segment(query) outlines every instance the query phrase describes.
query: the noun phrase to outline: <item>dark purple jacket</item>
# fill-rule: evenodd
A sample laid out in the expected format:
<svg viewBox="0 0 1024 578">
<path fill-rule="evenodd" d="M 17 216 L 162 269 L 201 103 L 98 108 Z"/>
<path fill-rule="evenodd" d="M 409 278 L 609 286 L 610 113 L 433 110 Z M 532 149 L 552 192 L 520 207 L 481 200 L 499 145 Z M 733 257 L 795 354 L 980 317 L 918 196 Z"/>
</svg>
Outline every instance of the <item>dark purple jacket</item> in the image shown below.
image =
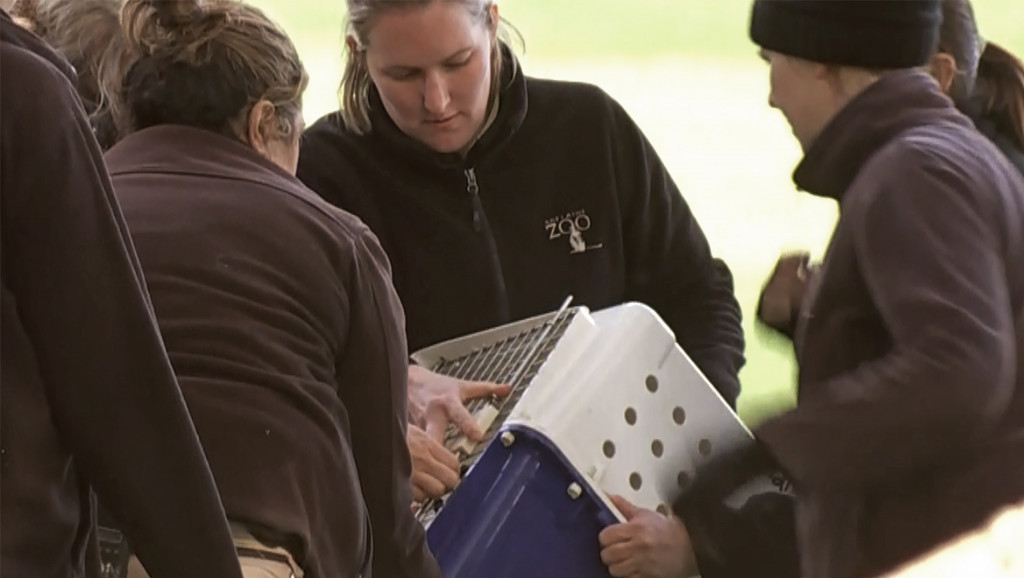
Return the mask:
<svg viewBox="0 0 1024 578">
<path fill-rule="evenodd" d="M 796 518 L 805 575 L 826 578 L 869 576 L 903 562 L 980 523 L 1004 505 L 1024 498 L 1024 180 L 997 148 L 973 127 L 924 71 L 888 73 L 842 109 L 811 146 L 793 177 L 800 189 L 839 201 L 840 217 L 821 269 L 814 277 L 796 329 L 795 345 L 799 363 L 799 407 L 762 424 L 755 433 L 794 482 L 798 499 Z"/>
<path fill-rule="evenodd" d="M 98 575 L 92 489 L 116 516 L 153 578 L 240 576 L 237 560 L 213 480 L 161 342 L 138 264 L 89 123 L 71 81 L 69 67 L 34 35 L 20 28 L 0 11 L 0 193 L 2 228 L 0 271 L 0 366 L 0 575 L 5 577 L 62 578 Z"/>
</svg>

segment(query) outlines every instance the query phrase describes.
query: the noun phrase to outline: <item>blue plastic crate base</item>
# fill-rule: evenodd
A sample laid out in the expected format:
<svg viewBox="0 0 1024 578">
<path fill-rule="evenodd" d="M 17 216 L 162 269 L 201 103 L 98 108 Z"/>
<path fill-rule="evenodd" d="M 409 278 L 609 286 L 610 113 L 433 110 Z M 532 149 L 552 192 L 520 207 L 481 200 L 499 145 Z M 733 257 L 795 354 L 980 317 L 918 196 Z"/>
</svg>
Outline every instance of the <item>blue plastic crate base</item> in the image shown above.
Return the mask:
<svg viewBox="0 0 1024 578">
<path fill-rule="evenodd" d="M 603 528 L 617 522 L 616 516 L 575 470 L 554 444 L 541 434 L 526 427 L 510 425 L 488 446 L 465 477 L 458 491 L 449 498 L 427 530 L 427 542 L 438 561 L 444 578 L 607 578 L 611 575 L 600 559 L 598 535 Z"/>
</svg>

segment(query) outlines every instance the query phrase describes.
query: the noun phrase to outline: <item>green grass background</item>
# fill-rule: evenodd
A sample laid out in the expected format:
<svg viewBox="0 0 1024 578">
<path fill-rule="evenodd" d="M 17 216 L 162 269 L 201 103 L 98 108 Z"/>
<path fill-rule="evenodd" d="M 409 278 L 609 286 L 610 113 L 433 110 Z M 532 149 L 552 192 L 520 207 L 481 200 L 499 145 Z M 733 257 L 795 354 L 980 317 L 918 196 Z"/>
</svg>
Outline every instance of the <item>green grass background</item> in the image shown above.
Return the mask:
<svg viewBox="0 0 1024 578">
<path fill-rule="evenodd" d="M 800 247 L 821 252 L 834 225 L 835 209 L 831 203 L 795 192 L 789 177 L 801 154 L 781 116 L 767 106 L 767 71 L 746 35 L 750 0 L 498 0 L 501 13 L 520 33 L 525 43 L 520 55 L 525 69 L 530 75 L 586 81 L 599 85 L 622 102 L 653 143 L 702 224 L 716 253 L 727 260 L 735 275 L 737 293 L 744 310 L 748 362 L 742 373 L 741 416 L 751 425 L 793 404 L 795 371 L 790 345 L 756 326 L 752 319 L 759 288 L 781 251 Z M 341 48 L 344 0 L 250 0 L 284 26 L 297 45 L 311 75 L 304 111 L 308 122 L 337 107 L 336 89 L 341 76 Z M 975 9 L 983 35 L 1024 56 L 1024 0 L 974 0 Z"/>
</svg>

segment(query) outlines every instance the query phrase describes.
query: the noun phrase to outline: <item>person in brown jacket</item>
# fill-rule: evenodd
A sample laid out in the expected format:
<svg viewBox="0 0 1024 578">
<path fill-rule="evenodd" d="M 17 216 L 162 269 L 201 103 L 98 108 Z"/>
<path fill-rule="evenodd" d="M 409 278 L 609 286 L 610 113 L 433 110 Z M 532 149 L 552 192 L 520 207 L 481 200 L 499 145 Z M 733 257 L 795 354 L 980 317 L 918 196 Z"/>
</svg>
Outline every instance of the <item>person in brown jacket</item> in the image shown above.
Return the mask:
<svg viewBox="0 0 1024 578">
<path fill-rule="evenodd" d="M 778 462 L 790 477 L 797 493 L 796 523 L 803 575 L 819 578 L 861 577 L 880 573 L 982 523 L 1003 506 L 1024 499 L 1024 213 L 1024 179 L 942 92 L 937 82 L 922 69 L 938 44 L 940 5 L 939 0 L 855 2 L 757 1 L 753 8 L 750 33 L 770 67 L 771 104 L 784 114 L 806 153 L 793 175 L 799 189 L 838 201 L 841 215 L 820 270 L 813 276 L 795 328 L 799 392 L 797 408 L 768 420 L 754 431 L 763 452 L 732 463 Z"/>
<path fill-rule="evenodd" d="M 77 80 L 77 88 L 101 148 L 105 151 L 116 142 L 117 132 L 109 106 L 100 92 L 101 77 L 107 69 L 112 69 L 117 57 L 122 53 L 119 15 L 123 0 L 17 0 L 10 14 L 15 21 L 32 31 L 45 41 L 74 67 Z"/>
<path fill-rule="evenodd" d="M 234 0 L 127 0 L 121 15 L 128 56 L 121 82 L 111 90 L 115 115 L 126 113 L 127 135 L 106 153 L 112 179 L 143 268 L 166 346 L 218 485 L 246 576 L 430 578 L 440 574 L 411 510 L 410 459 L 405 442 L 407 357 L 403 310 L 391 284 L 389 264 L 375 236 L 356 218 L 327 204 L 294 178 L 302 128 L 301 99 L 308 77 L 289 37 L 256 8 Z"/>
<path fill-rule="evenodd" d="M 73 70 L 39 38 L 17 25 L 0 9 L 0 197 L 2 226 L 0 272 L 0 367 L 0 576 L 7 578 L 97 577 L 93 489 L 119 520 L 153 577 L 241 577 L 221 502 L 160 338 L 138 263 L 100 153 L 75 90 Z"/>
</svg>

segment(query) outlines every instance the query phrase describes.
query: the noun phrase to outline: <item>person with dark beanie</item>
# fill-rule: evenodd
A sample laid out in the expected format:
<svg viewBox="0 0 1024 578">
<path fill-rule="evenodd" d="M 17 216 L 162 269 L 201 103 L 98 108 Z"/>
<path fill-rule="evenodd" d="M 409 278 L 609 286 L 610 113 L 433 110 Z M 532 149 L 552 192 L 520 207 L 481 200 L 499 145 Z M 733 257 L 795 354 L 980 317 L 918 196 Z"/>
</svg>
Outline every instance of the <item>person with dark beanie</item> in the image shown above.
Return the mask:
<svg viewBox="0 0 1024 578">
<path fill-rule="evenodd" d="M 980 132 L 992 141 L 1022 175 L 1024 175 L 1024 61 L 997 43 L 981 37 L 970 0 L 942 0 L 942 21 L 937 48 L 926 67 L 959 110 L 971 118 Z M 807 251 L 782 255 L 761 292 L 756 316 L 760 323 L 786 337 L 792 339 L 800 307 L 814 269 Z"/>
<path fill-rule="evenodd" d="M 824 260 L 808 287 L 795 325 L 794 345 L 799 367 L 797 408 L 768 420 L 755 429 L 756 445 L 701 473 L 697 485 L 676 506 L 684 515 L 760 471 L 780 466 L 796 491 L 795 521 L 802 575 L 817 578 L 851 578 L 878 575 L 983 523 L 1003 506 L 1024 499 L 1024 191 L 1024 179 L 942 91 L 937 81 L 923 69 L 938 44 L 941 11 L 940 0 L 858 2 L 854 1 L 757 0 L 753 5 L 750 34 L 770 68 L 770 103 L 785 115 L 805 153 L 792 178 L 801 191 L 837 201 L 841 213 Z M 703 549 L 701 527 L 689 527 L 698 556 Z"/>
</svg>

